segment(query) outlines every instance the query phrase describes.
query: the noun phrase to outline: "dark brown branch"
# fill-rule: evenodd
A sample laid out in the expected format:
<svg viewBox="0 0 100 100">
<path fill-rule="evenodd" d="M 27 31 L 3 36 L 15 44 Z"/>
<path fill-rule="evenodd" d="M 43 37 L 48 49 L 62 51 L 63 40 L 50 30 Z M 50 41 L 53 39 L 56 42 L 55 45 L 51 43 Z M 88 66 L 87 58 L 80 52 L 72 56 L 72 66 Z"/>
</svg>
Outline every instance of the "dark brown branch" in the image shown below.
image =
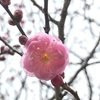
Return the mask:
<svg viewBox="0 0 100 100">
<path fill-rule="evenodd" d="M 49 33 L 50 27 L 49 23 L 48 10 L 48 0 L 44 0 L 44 11 L 45 21 L 45 25 L 44 29 L 47 34 Z"/>
<path fill-rule="evenodd" d="M 99 44 L 100 40 L 100 35 L 96 44 L 91 52 L 88 57 L 84 60 L 80 69 L 76 71 L 78 72 L 74 73 L 76 74 L 74 75 L 73 76 L 69 82 L 68 83 L 69 85 L 75 80 L 77 76 L 81 71 L 87 67 L 88 63 L 88 61 L 89 61 L 92 56 L 93 58 L 93 54 L 94 54 L 96 49 Z"/>
<path fill-rule="evenodd" d="M 58 25 L 59 22 L 54 19 L 49 15 L 47 16 L 49 16 L 49 20 L 55 24 Z"/>
<path fill-rule="evenodd" d="M 20 25 L 12 14 L 9 9 L 8 6 L 6 6 L 2 5 L 4 9 L 5 9 L 12 19 L 17 27 L 21 33 L 21 34 L 26 36 L 26 35 Z"/>
<path fill-rule="evenodd" d="M 72 94 L 76 99 L 76 100 L 80 100 L 80 99 L 76 91 L 72 90 L 67 84 L 68 83 L 63 83 L 62 88 L 66 90 Z"/>
<path fill-rule="evenodd" d="M 14 52 L 15 52 L 21 56 L 22 56 L 22 53 L 19 52 L 12 47 L 5 41 L 0 37 L 0 40 L 7 46 Z"/>
<path fill-rule="evenodd" d="M 41 11 L 44 13 L 44 9 L 42 7 L 37 4 L 35 0 L 31 0 L 34 5 Z"/>
<path fill-rule="evenodd" d="M 61 17 L 60 21 L 58 25 L 59 37 L 62 41 L 64 44 L 64 27 L 65 21 L 67 14 L 68 8 L 71 0 L 64 0 L 64 3 L 63 8 L 61 13 Z"/>
</svg>

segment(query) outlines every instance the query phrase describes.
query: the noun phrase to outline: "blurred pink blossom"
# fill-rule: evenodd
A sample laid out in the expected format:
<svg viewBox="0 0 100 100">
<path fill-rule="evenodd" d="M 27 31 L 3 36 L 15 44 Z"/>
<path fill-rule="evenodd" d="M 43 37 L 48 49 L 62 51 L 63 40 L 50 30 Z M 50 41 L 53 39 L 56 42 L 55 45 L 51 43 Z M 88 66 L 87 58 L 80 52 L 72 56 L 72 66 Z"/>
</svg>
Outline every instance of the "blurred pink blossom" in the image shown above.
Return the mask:
<svg viewBox="0 0 100 100">
<path fill-rule="evenodd" d="M 35 76 L 40 79 L 43 80 L 49 80 L 54 78 L 58 75 L 63 73 L 65 69 L 66 65 L 67 66 L 69 59 L 68 54 L 68 50 L 65 46 L 61 41 L 60 39 L 51 35 L 49 35 L 45 33 L 39 32 L 41 33 L 38 33 L 34 36 L 29 38 L 25 44 L 23 49 L 24 55 L 23 55 L 21 60 L 21 64 L 25 71 L 27 75 L 31 76 Z"/>
<path fill-rule="evenodd" d="M 12 0 L 0 0 L 0 2 L 4 5 L 10 5 L 11 1 Z"/>
</svg>

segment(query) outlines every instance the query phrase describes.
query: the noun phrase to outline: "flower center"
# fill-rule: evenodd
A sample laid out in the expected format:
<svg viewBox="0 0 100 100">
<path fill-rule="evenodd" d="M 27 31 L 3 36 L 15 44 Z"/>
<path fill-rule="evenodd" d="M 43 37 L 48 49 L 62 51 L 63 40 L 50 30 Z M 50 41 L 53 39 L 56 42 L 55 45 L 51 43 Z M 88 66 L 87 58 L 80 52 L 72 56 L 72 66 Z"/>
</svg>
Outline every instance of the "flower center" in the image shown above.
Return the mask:
<svg viewBox="0 0 100 100">
<path fill-rule="evenodd" d="M 47 62 L 50 58 L 49 54 L 45 52 L 46 53 L 43 53 L 41 57 L 43 61 Z"/>
</svg>

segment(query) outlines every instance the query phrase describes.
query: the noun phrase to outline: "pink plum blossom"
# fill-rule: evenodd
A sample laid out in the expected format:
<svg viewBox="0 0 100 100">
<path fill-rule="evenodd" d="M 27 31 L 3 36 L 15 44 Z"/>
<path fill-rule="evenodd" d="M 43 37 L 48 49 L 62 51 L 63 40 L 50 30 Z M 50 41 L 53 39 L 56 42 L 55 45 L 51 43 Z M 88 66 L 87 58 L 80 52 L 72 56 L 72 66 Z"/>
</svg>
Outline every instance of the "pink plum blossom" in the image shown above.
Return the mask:
<svg viewBox="0 0 100 100">
<path fill-rule="evenodd" d="M 41 33 L 38 33 L 34 36 L 29 38 L 25 44 L 23 50 L 24 53 L 21 60 L 21 64 L 25 71 L 27 75 L 31 76 L 35 76 L 40 79 L 43 80 L 50 80 L 54 78 L 58 75 L 63 73 L 65 69 L 66 65 L 67 66 L 69 59 L 68 54 L 68 50 L 66 46 L 62 43 L 60 39 L 54 36 L 50 35 L 49 35 L 45 33 L 39 32 Z"/>
</svg>

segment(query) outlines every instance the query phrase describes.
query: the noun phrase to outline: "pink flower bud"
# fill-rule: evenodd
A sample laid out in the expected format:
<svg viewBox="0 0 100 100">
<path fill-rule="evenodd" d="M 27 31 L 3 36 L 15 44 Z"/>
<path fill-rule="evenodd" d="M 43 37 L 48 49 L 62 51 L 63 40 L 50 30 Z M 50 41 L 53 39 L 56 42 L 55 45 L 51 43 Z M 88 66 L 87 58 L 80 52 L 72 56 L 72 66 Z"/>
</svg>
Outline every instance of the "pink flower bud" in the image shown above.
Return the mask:
<svg viewBox="0 0 100 100">
<path fill-rule="evenodd" d="M 2 51 L 3 54 L 7 54 L 9 50 L 9 48 L 8 47 L 4 47 L 4 49 Z"/>
<path fill-rule="evenodd" d="M 25 20 L 21 20 L 20 22 L 22 25 L 25 24 Z"/>
<path fill-rule="evenodd" d="M 4 5 L 10 5 L 11 1 L 9 0 L 0 0 L 0 2 Z"/>
<path fill-rule="evenodd" d="M 52 82 L 53 86 L 57 87 L 62 85 L 63 83 L 63 78 L 59 75 L 58 74 L 55 78 L 51 79 L 51 84 Z"/>
<path fill-rule="evenodd" d="M 7 53 L 11 55 L 14 55 L 14 52 L 13 51 L 9 49 Z"/>
<path fill-rule="evenodd" d="M 23 35 L 19 37 L 19 42 L 23 45 L 25 45 L 28 39 L 26 36 Z"/>
<path fill-rule="evenodd" d="M 4 36 L 1 36 L 1 38 L 5 41 L 8 39 Z"/>
<path fill-rule="evenodd" d="M 18 22 L 20 22 L 23 16 L 23 13 L 21 9 L 18 9 L 14 11 L 14 16 Z"/>
<path fill-rule="evenodd" d="M 1 50 L 1 54 L 3 52 L 4 48 L 4 46 L 0 46 L 2 47 L 0 48 Z"/>
<path fill-rule="evenodd" d="M 10 25 L 15 26 L 15 24 L 13 20 L 11 19 L 9 19 L 8 22 Z"/>
<path fill-rule="evenodd" d="M 17 44 L 12 47 L 15 47 L 17 50 L 20 46 L 21 45 Z"/>
<path fill-rule="evenodd" d="M 4 61 L 5 59 L 5 57 L 4 56 L 0 56 L 0 61 Z"/>
</svg>

